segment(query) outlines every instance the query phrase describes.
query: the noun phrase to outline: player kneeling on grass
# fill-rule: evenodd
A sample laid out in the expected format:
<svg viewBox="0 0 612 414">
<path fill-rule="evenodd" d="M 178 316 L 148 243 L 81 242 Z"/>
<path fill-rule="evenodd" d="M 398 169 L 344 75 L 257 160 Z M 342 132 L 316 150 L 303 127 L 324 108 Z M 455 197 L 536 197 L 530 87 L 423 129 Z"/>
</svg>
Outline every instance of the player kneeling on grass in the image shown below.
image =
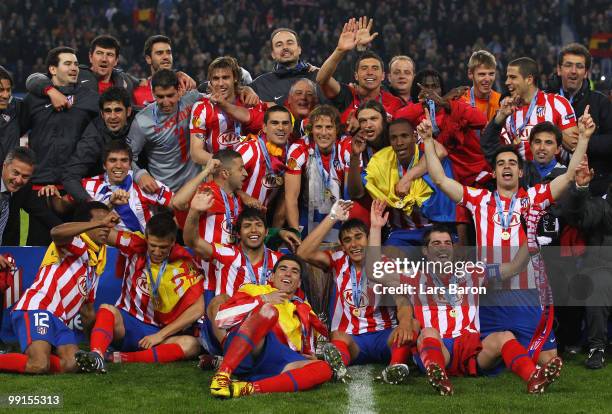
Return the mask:
<svg viewBox="0 0 612 414">
<path fill-rule="evenodd" d="M 177 228 L 171 214 L 161 213 L 152 217 L 147 224 L 144 238 L 138 234 L 127 232 L 113 232 L 111 240 L 121 254 L 117 267 L 124 271 L 121 294 L 115 305 L 101 304 L 90 337 L 91 352 L 79 351 L 76 355 L 77 364 L 83 371 L 106 373 L 105 358 L 112 362 L 123 362 L 164 363 L 196 357 L 200 348 L 197 339 L 191 335 L 179 333 L 188 328 L 204 314 L 203 289 L 203 279 L 188 251 L 175 243 Z M 110 343 L 115 343 L 121 351 L 106 355 Z"/>
<path fill-rule="evenodd" d="M 405 280 L 414 287 L 415 294 L 409 295 L 414 307 L 414 314 L 421 328 L 417 343 L 418 354 L 414 356 L 415 362 L 427 376 L 430 383 L 442 395 L 452 395 L 453 387 L 448 376 L 477 375 L 479 369 L 485 372 L 496 367 L 502 358 L 507 368 L 526 381 L 528 393 L 541 393 L 559 376 L 563 361 L 558 357 L 551 358 L 542 368 L 537 368 L 527 351 L 510 331 L 493 332 L 480 341 L 479 310 L 479 297 L 477 288 L 486 285 L 489 289 L 496 283 L 514 276 L 527 264 L 528 256 L 526 245 L 520 249 L 512 262 L 504 263 L 488 276 L 488 270 L 475 268 L 472 272 L 461 270 L 466 273 L 458 278 L 458 272 L 448 272 L 440 271 L 452 268 L 454 251 L 450 230 L 445 226 L 436 224 L 424 234 L 423 252 L 428 264 L 425 268 Z M 456 291 L 471 291 L 475 293 L 450 293 Z"/>
<path fill-rule="evenodd" d="M 308 303 L 295 295 L 300 285 L 303 266 L 297 257 L 292 255 L 284 255 L 277 261 L 268 284 L 263 285 L 251 284 L 244 285 L 226 302 L 220 308 L 215 320 L 218 328 L 229 329 L 223 344 L 224 350 L 224 358 L 210 385 L 211 394 L 216 397 L 227 398 L 259 393 L 292 392 L 309 389 L 330 380 L 333 374 L 328 362 L 316 360 L 314 356 L 314 330 L 327 336 L 327 329 L 316 316 Z M 234 381 L 230 379 L 232 373 L 248 379 L 248 381 Z"/>
<path fill-rule="evenodd" d="M 11 353 L 0 355 L 0 371 L 35 374 L 67 372 L 75 371 L 75 354 L 78 350 L 78 343 L 74 333 L 67 325 L 87 303 L 93 303 L 100 276 L 104 270 L 106 259 L 106 244 L 110 231 L 119 221 L 118 215 L 111 213 L 106 205 L 98 202 L 90 202 L 76 208 L 74 218 L 75 222 L 61 224 L 51 230 L 52 243 L 46 252 L 37 275 L 31 287 L 26 290 L 12 312 L 13 331 L 17 334 L 23 354 Z"/>
<path fill-rule="evenodd" d="M 324 357 L 336 371 L 336 379 L 343 381 L 347 375 L 346 364 L 388 363 L 382 374 L 383 381 L 394 384 L 403 382 L 410 372 L 405 364 L 410 353 L 410 342 L 413 338 L 412 316 L 409 304 L 397 306 L 380 306 L 368 302 L 367 288 L 368 282 L 365 270 L 366 256 L 366 249 L 369 245 L 368 230 L 363 221 L 356 219 L 347 220 L 353 202 L 340 200 L 335 203 L 329 215 L 311 232 L 298 249 L 298 255 L 313 265 L 327 271 L 332 271 L 335 284 L 335 296 L 332 300 L 331 342 L 323 348 Z M 320 251 L 319 247 L 324 237 L 333 227 L 337 221 L 344 221 L 340 228 L 339 235 L 341 250 L 337 251 L 328 250 Z M 387 220 L 376 216 L 373 211 L 381 208 L 381 202 L 373 202 L 371 215 L 373 228 L 378 228 L 378 233 Z M 379 240 L 376 245 L 380 246 Z"/>
</svg>

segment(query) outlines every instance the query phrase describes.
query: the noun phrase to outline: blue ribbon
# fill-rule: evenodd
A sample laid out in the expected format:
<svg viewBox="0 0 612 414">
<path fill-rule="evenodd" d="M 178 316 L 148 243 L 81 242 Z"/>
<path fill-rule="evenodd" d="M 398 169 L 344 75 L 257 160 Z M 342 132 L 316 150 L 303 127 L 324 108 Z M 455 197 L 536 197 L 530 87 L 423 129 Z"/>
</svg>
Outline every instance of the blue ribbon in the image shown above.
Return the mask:
<svg viewBox="0 0 612 414">
<path fill-rule="evenodd" d="M 167 264 L 167 259 L 163 261 L 160 265 L 159 270 L 157 275 L 157 279 L 155 279 L 152 272 L 150 259 L 147 254 L 146 261 L 146 268 L 153 297 L 157 297 L 159 294 L 159 288 L 163 275 L 165 272 Z"/>
<path fill-rule="evenodd" d="M 510 226 L 511 221 L 515 206 L 517 198 L 516 199 L 516 194 L 513 194 L 512 197 L 509 210 L 507 215 L 504 213 L 503 204 L 500 197 L 498 192 L 495 190 L 494 195 L 498 213 L 500 218 L 500 222 L 505 232 Z"/>
<path fill-rule="evenodd" d="M 264 245 L 263 259 L 263 263 L 259 279 L 256 274 L 249 258 L 247 254 L 243 250 L 243 254 L 245 258 L 245 261 L 251 282 L 258 285 L 263 285 L 267 282 L 268 260 L 268 252 L 266 247 Z"/>
<path fill-rule="evenodd" d="M 519 137 L 528 124 L 534 109 L 536 105 L 539 90 L 536 89 L 536 91 L 532 99 L 527 112 L 524 118 L 521 126 L 517 130 L 516 124 L 516 120 L 515 118 L 516 114 L 511 115 L 509 120 L 510 124 L 510 128 L 512 133 L 514 137 Z"/>
<path fill-rule="evenodd" d="M 437 124 L 436 119 L 436 106 L 434 101 L 430 99 L 429 98 L 426 102 L 428 106 L 432 127 L 432 132 L 434 136 L 437 136 L 440 132 L 440 130 Z"/>
<path fill-rule="evenodd" d="M 264 158 L 266 166 L 266 170 L 267 174 L 273 174 L 274 172 L 272 168 L 272 165 L 270 156 L 266 146 L 261 136 L 258 136 L 258 142 Z"/>
<path fill-rule="evenodd" d="M 534 162 L 534 164 L 541 178 L 543 179 L 549 175 L 550 173 L 555 167 L 557 163 L 557 161 L 553 156 L 553 159 L 547 164 L 542 165 L 538 162 Z"/>
<path fill-rule="evenodd" d="M 122 221 L 129 230 L 134 232 L 139 231 L 144 232 L 139 220 L 135 213 L 131 208 L 128 201 L 128 204 L 114 206 L 115 211 L 118 213 Z M 112 193 L 113 187 L 116 187 L 129 193 L 133 183 L 133 178 L 129 173 L 121 184 L 115 185 L 105 185 L 100 192 L 102 194 L 108 194 L 109 198 Z M 105 182 L 109 183 L 108 173 L 105 173 Z"/>
<path fill-rule="evenodd" d="M 226 222 L 228 226 L 228 230 L 231 232 L 233 228 L 233 222 L 229 202 L 227 194 L 222 188 L 219 188 L 224 203 Z M 238 201 L 236 195 L 232 194 L 234 205 L 234 217 L 238 217 Z"/>
<path fill-rule="evenodd" d="M 361 297 L 362 293 L 366 286 L 367 278 L 365 272 L 362 268 L 361 277 L 359 283 L 357 281 L 356 269 L 352 263 L 350 266 L 350 273 L 352 288 L 353 298 L 353 302 L 356 307 L 360 307 Z"/>
<path fill-rule="evenodd" d="M 564 92 L 563 88 L 560 88 L 560 92 L 559 95 L 567 99 L 568 99 L 569 103 L 572 104 L 575 95 L 573 95 L 568 98 L 565 96 L 565 92 Z"/>
</svg>

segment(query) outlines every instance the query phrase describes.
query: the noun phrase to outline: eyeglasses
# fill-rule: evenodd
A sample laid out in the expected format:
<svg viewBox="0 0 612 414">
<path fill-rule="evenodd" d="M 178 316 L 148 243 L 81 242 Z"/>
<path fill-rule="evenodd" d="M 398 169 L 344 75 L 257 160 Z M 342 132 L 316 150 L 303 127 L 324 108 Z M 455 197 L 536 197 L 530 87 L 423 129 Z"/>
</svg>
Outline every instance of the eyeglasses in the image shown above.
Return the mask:
<svg viewBox="0 0 612 414">
<path fill-rule="evenodd" d="M 574 67 L 578 70 L 583 70 L 587 67 L 584 64 L 580 63 L 564 62 L 561 66 L 566 69 L 570 69 Z"/>
</svg>

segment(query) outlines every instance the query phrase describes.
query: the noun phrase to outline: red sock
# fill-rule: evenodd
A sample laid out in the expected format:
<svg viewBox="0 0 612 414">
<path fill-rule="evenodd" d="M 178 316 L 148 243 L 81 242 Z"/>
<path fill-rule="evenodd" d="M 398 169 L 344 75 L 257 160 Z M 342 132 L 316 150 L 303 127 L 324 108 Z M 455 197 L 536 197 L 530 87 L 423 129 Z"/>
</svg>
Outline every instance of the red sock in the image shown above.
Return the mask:
<svg viewBox="0 0 612 414">
<path fill-rule="evenodd" d="M 425 367 L 432 363 L 436 363 L 440 368 L 444 369 L 446 365 L 443 353 L 441 348 L 442 344 L 440 340 L 432 337 L 428 337 L 423 339 L 419 352 L 420 357 Z"/>
<path fill-rule="evenodd" d="M 331 343 L 336 346 L 336 347 L 339 351 L 342 357 L 343 363 L 347 366 L 350 364 L 351 360 L 350 352 L 347 344 L 344 342 L 340 340 L 332 340 Z"/>
<path fill-rule="evenodd" d="M 0 371 L 5 372 L 24 373 L 28 359 L 27 355 L 23 354 L 13 353 L 8 353 L 6 354 L 0 354 Z"/>
<path fill-rule="evenodd" d="M 97 312 L 95 324 L 92 330 L 90 338 L 90 346 L 91 350 L 99 353 L 103 356 L 112 341 L 114 328 L 115 318 L 112 312 L 104 308 L 102 308 Z"/>
<path fill-rule="evenodd" d="M 293 392 L 310 389 L 331 379 L 333 374 L 331 369 L 327 363 L 323 361 L 317 361 L 301 368 L 290 370 L 278 375 L 253 382 L 255 392 L 260 393 L 287 392 Z"/>
<path fill-rule="evenodd" d="M 529 355 L 527 351 L 516 339 L 512 339 L 504 344 L 501 349 L 502 357 L 506 366 L 526 382 L 528 381 L 533 373 L 536 369 L 536 367 Z"/>
<path fill-rule="evenodd" d="M 179 344 L 172 343 L 170 344 L 164 344 L 158 345 L 150 349 L 136 352 L 124 352 L 120 353 L 122 362 L 129 363 L 137 362 L 152 363 L 164 363 L 177 361 L 184 358 L 184 353 Z"/>
<path fill-rule="evenodd" d="M 49 372 L 52 373 L 62 373 L 63 371 L 61 364 L 61 360 L 58 356 L 54 355 L 50 355 L 50 365 Z"/>
<path fill-rule="evenodd" d="M 411 344 L 409 343 L 402 346 L 397 347 L 399 346 L 391 345 L 391 359 L 389 365 L 398 364 L 404 364 L 407 362 L 408 358 L 411 354 Z"/>
<path fill-rule="evenodd" d="M 218 371 L 230 373 L 237 368 L 240 363 L 262 340 L 274 326 L 278 319 L 278 311 L 272 306 L 265 305 L 250 316 L 243 322 L 238 331 L 234 336 L 226 352 Z"/>
</svg>

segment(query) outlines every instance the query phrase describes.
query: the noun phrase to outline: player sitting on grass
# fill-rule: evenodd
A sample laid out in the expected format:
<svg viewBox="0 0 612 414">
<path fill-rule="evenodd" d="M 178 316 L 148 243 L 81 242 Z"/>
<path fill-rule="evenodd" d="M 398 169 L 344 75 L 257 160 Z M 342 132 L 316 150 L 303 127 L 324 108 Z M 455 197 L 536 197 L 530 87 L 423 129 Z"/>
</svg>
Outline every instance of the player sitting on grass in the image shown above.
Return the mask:
<svg viewBox="0 0 612 414">
<path fill-rule="evenodd" d="M 507 367 L 527 383 L 527 392 L 533 394 L 542 392 L 559 376 L 563 361 L 555 356 L 540 368 L 536 367 L 527 351 L 510 331 L 493 332 L 480 341 L 479 310 L 479 293 L 454 293 L 452 284 L 460 291 L 487 285 L 492 288 L 493 284 L 514 276 L 527 264 L 527 250 L 525 245 L 511 262 L 504 263 L 489 277 L 484 267 L 474 267 L 474 271 L 467 271 L 467 264 L 460 272 L 444 271 L 454 267 L 454 249 L 450 230 L 445 226 L 436 224 L 424 234 L 422 250 L 428 266 L 405 280 L 414 287 L 415 294 L 409 295 L 414 307 L 414 314 L 421 328 L 417 343 L 418 354 L 414 355 L 414 360 L 421 370 L 426 373 L 430 384 L 442 395 L 452 395 L 453 387 L 448 376 L 477 375 L 479 371 L 491 370 L 499 364 L 501 358 Z"/>
<path fill-rule="evenodd" d="M 326 362 L 317 360 L 314 356 L 314 330 L 327 336 L 327 330 L 311 309 L 310 305 L 295 295 L 300 285 L 303 266 L 299 259 L 292 255 L 285 255 L 278 260 L 268 284 L 247 284 L 242 286 L 232 298 L 221 306 L 216 318 L 217 327 L 229 330 L 224 342 L 224 358 L 210 385 L 211 394 L 216 397 L 225 398 L 236 397 L 257 393 L 292 392 L 309 389 L 330 380 L 333 374 L 332 370 Z M 232 373 L 246 378 L 249 382 L 230 380 Z"/>
<path fill-rule="evenodd" d="M 78 207 L 74 216 L 75 222 L 61 224 L 51 230 L 52 243 L 46 252 L 37 275 L 31 287 L 26 290 L 12 312 L 12 320 L 13 330 L 17 335 L 23 354 L 11 353 L 0 355 L 0 371 L 35 374 L 71 372 L 76 370 L 75 354 L 78 350 L 78 343 L 74 332 L 67 325 L 88 302 L 93 304 L 99 280 L 106 263 L 106 244 L 111 230 L 119 221 L 118 214 L 109 211 L 107 206 L 99 202 L 90 202 Z"/>
<path fill-rule="evenodd" d="M 204 314 L 203 289 L 203 279 L 188 251 L 175 243 L 177 228 L 172 216 L 165 212 L 152 217 L 147 224 L 144 238 L 138 234 L 127 232 L 113 232 L 110 239 L 122 255 L 118 267 L 124 271 L 121 294 L 115 305 L 102 304 L 98 311 L 90 340 L 91 352 L 79 351 L 76 355 L 77 364 L 83 371 L 106 373 L 104 360 L 107 349 L 113 341 L 121 351 L 108 355 L 109 361 L 127 363 L 131 362 L 162 363 L 195 357 L 200 349 L 197 339 L 189 334 L 180 334 Z"/>
<path fill-rule="evenodd" d="M 272 273 L 272 269 L 282 254 L 267 248 L 263 243 L 268 230 L 265 221 L 265 213 L 256 209 L 247 207 L 238 216 L 234 229 L 237 240 L 236 244 L 209 243 L 198 235 L 198 225 L 201 216 L 206 214 L 214 203 L 212 192 L 198 192 L 193 198 L 184 228 L 184 241 L 202 259 L 210 262 L 208 278 L 215 279 L 211 286 L 216 286 L 216 290 L 206 290 L 205 297 L 207 309 L 206 314 L 207 318 L 201 328 L 200 340 L 203 347 L 212 355 L 221 355 L 221 348 L 220 344 L 226 332 L 215 327 L 213 322 L 220 305 L 228 300 L 243 285 L 247 283 L 259 285 L 266 285 Z"/>
<path fill-rule="evenodd" d="M 413 338 L 412 318 L 411 309 L 408 304 L 397 307 L 397 318 L 395 306 L 379 306 L 375 303 L 370 303 L 367 287 L 367 277 L 364 271 L 368 241 L 368 229 L 360 219 L 347 220 L 353 202 L 340 200 L 334 204 L 329 215 L 311 232 L 298 249 L 298 255 L 313 265 L 327 272 L 332 271 L 335 284 L 335 295 L 332 303 L 331 342 L 323 348 L 324 356 L 337 373 L 336 379 L 343 380 L 346 375 L 346 364 L 364 364 L 372 362 L 389 364 L 383 371 L 383 379 L 388 383 L 396 384 L 404 381 L 408 375 L 408 368 L 405 364 L 410 353 L 409 343 Z M 337 251 L 328 250 L 320 251 L 319 247 L 324 237 L 333 227 L 337 221 L 344 221 L 340 228 L 339 235 L 341 250 Z M 371 224 L 373 228 L 384 225 L 384 221 L 377 220 Z M 372 211 L 381 204 L 377 202 L 373 204 Z"/>
</svg>

